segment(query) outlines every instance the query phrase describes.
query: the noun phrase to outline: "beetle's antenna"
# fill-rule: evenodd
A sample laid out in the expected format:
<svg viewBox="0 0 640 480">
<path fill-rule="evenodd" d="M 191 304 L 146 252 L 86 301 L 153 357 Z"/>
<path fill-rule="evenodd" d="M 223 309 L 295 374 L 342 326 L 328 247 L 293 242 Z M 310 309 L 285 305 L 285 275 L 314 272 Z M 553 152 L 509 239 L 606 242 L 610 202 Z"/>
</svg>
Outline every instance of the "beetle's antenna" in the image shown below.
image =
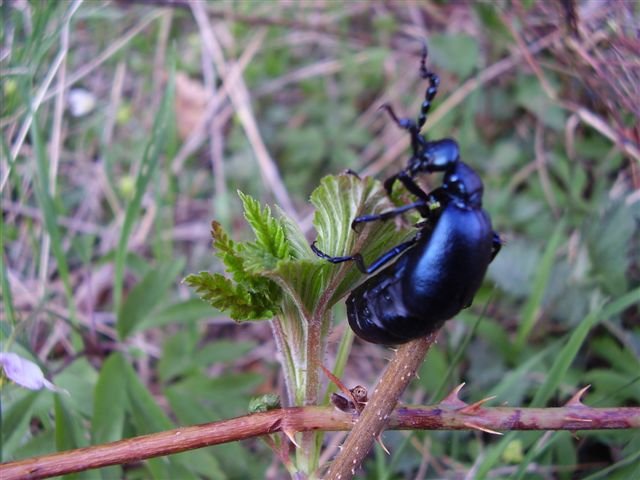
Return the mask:
<svg viewBox="0 0 640 480">
<path fill-rule="evenodd" d="M 425 99 L 422 103 L 420 113 L 417 119 L 417 130 L 420 131 L 426 122 L 428 113 L 430 109 L 433 100 L 437 94 L 440 81 L 439 76 L 433 72 L 429 71 L 426 66 L 426 61 L 428 54 L 428 48 L 425 40 L 423 38 L 423 45 L 420 63 L 420 74 L 421 78 L 429 80 L 429 85 L 425 92 Z"/>
</svg>

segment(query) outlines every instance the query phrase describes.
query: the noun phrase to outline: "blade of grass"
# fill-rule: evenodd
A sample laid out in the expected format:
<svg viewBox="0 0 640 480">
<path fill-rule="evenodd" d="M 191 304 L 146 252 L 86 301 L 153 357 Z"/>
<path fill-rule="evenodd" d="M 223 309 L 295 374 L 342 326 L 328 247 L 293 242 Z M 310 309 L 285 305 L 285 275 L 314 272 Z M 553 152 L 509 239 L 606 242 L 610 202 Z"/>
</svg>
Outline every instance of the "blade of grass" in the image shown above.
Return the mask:
<svg viewBox="0 0 640 480">
<path fill-rule="evenodd" d="M 12 329 L 16 324 L 16 316 L 12 293 L 7 274 L 7 259 L 5 255 L 5 241 L 6 227 L 3 215 L 0 219 L 0 250 L 2 253 L 1 269 L 0 274 L 1 292 L 1 296 L 7 323 Z M 9 335 L 9 331 L 2 328 L 0 328 L 0 342 L 4 343 L 4 339 L 5 335 Z"/>
<path fill-rule="evenodd" d="M 431 402 L 438 398 L 441 398 L 443 392 L 448 382 L 452 377 L 454 369 L 458 366 L 462 359 L 472 338 L 474 338 L 480 323 L 485 316 L 489 305 L 491 301 L 491 295 L 487 300 L 480 315 L 478 316 L 471 329 L 466 335 L 454 353 L 453 358 L 449 365 L 446 372 L 437 388 L 430 398 Z"/>
<path fill-rule="evenodd" d="M 147 273 L 138 284 L 133 287 L 128 296 L 122 303 L 117 315 L 116 327 L 119 337 L 123 339 L 140 329 L 141 325 L 147 317 L 153 313 L 157 306 L 170 296 L 169 288 L 175 281 L 184 265 L 183 259 L 179 258 L 176 260 L 162 263 Z"/>
<path fill-rule="evenodd" d="M 43 81 L 35 94 L 29 94 L 29 100 L 23 104 L 30 106 L 29 110 L 26 114 L 18 134 L 12 148 L 8 162 L 9 166 L 0 181 L 0 192 L 3 191 L 13 166 L 25 139 L 32 126 L 37 112 L 45 97 L 54 78 L 66 56 L 66 52 L 60 51 L 53 61 Z M 43 28 L 40 34 L 36 28 L 30 38 L 37 45 L 42 46 L 45 41 L 45 33 L 44 27 L 47 23 L 46 15 L 51 15 L 53 11 L 56 7 L 54 2 L 47 4 L 52 10 L 46 14 L 42 21 Z M 68 9 L 65 22 L 69 22 L 82 3 L 82 0 L 76 0 Z"/>
<path fill-rule="evenodd" d="M 117 312 L 120 307 L 122 299 L 122 291 L 125 262 L 127 254 L 128 241 L 134 224 L 140 213 L 143 196 L 159 162 L 159 159 L 164 147 L 167 135 L 167 129 L 169 122 L 170 107 L 173 101 L 174 89 L 174 74 L 172 69 L 167 87 L 153 125 L 150 140 L 145 149 L 142 160 L 136 179 L 134 197 L 127 207 L 119 241 L 116 251 L 115 258 L 114 293 L 114 308 Z"/>
<path fill-rule="evenodd" d="M 45 148 L 38 125 L 37 115 L 34 111 L 34 120 L 31 125 L 31 131 L 32 141 L 36 158 L 37 173 L 34 185 L 34 191 L 43 215 L 46 231 L 50 238 L 52 250 L 56 259 L 58 271 L 63 284 L 69 310 L 70 320 L 73 326 L 78 326 L 78 322 L 72 288 L 68 263 L 62 244 L 55 205 L 49 189 L 49 172 Z M 71 334 L 74 347 L 79 348 L 81 343 L 79 335 L 75 332 Z"/>
<path fill-rule="evenodd" d="M 602 319 L 603 306 L 601 302 L 594 306 L 592 310 L 574 330 L 558 355 L 544 383 L 540 386 L 531 402 L 529 407 L 541 407 L 545 405 L 564 377 L 570 366 L 591 329 Z M 502 439 L 487 455 L 483 461 L 477 468 L 475 472 L 476 478 L 485 478 L 498 460 L 508 444 L 516 438 L 515 432 L 511 432 Z M 545 449 L 534 449 L 534 453 L 530 451 L 521 463 L 518 471 L 513 477 L 519 477 L 522 472 L 526 472 L 528 466 L 537 454 L 541 453 Z M 529 439 L 528 445 L 537 440 L 538 436 Z M 617 305 L 623 305 L 620 301 Z"/>
<path fill-rule="evenodd" d="M 587 477 L 584 477 L 584 480 L 598 480 L 606 478 L 610 478 L 610 475 L 620 469 L 628 466 L 632 467 L 634 472 L 626 478 L 639 478 L 640 472 L 640 448 L 635 453 L 626 458 L 624 458 L 617 462 Z"/>
<path fill-rule="evenodd" d="M 577 355 L 588 334 L 601 318 L 602 306 L 601 302 L 593 308 L 591 312 L 578 326 L 574 331 L 556 359 L 544 383 L 537 391 L 530 405 L 532 407 L 543 407 L 548 401 L 553 393 L 557 388 Z M 515 479 L 521 479 L 527 471 L 528 466 L 536 457 L 544 452 L 551 445 L 552 439 L 529 450 L 520 465 L 518 470 L 515 475 Z"/>
<path fill-rule="evenodd" d="M 515 345 L 516 351 L 519 352 L 524 348 L 526 341 L 537 320 L 544 294 L 553 270 L 555 254 L 563 238 L 564 222 L 560 222 L 554 231 L 547 245 L 536 273 L 534 279 L 531 293 L 523 309 L 522 320 L 519 327 Z"/>
</svg>

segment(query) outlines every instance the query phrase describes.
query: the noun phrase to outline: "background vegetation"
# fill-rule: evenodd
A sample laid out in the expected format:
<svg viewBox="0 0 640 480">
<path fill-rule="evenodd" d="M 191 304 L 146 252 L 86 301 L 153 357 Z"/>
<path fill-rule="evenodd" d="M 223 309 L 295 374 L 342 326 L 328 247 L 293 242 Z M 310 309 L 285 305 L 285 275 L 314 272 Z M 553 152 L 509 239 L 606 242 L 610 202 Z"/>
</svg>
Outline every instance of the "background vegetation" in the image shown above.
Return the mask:
<svg viewBox="0 0 640 480">
<path fill-rule="evenodd" d="M 464 380 L 464 398 L 472 402 L 492 394 L 508 405 L 530 405 L 572 332 L 603 304 L 607 305 L 577 352 L 561 388 L 547 405 L 556 406 L 585 384 L 593 385 L 584 402 L 595 407 L 640 404 L 640 247 L 639 15 L 637 2 L 366 2 L 256 1 L 200 3 L 198 8 L 181 1 L 62 2 L 3 0 L 0 95 L 2 228 L 2 348 L 39 362 L 51 380 L 70 395 L 26 391 L 6 382 L 2 387 L 2 461 L 244 414 L 252 396 L 283 390 L 268 322 L 235 323 L 198 299 L 181 281 L 189 272 L 222 269 L 210 250 L 209 223 L 215 218 L 238 240 L 249 236 L 236 189 L 283 208 L 312 240 L 310 193 L 323 175 L 349 169 L 381 178 L 401 168 L 407 158 L 408 137 L 377 108 L 386 101 L 411 118 L 417 114 L 426 84 L 417 77 L 420 38 L 429 40 L 429 64 L 441 77 L 441 88 L 425 131 L 429 138 L 455 137 L 465 159 L 485 180 L 485 206 L 506 242 L 472 308 L 447 324 L 404 400 L 415 404 L 435 401 Z M 392 456 L 376 451 L 364 468 L 363 478 L 476 478 L 480 476 L 533 478 L 638 477 L 639 432 L 517 433 L 498 439 L 474 432 L 388 432 L 383 436 Z M 265 445 L 257 441 L 215 447 L 125 467 L 126 478 L 281 478 L 285 471 Z M 346 385 L 373 385 L 390 351 L 355 340 L 343 378 Z M 345 330 L 344 312 L 338 311 L 329 340 L 328 366 Z M 122 467 L 83 473 L 83 478 L 123 477 Z M 335 453 L 342 434 L 327 436 L 326 459 Z"/>
</svg>

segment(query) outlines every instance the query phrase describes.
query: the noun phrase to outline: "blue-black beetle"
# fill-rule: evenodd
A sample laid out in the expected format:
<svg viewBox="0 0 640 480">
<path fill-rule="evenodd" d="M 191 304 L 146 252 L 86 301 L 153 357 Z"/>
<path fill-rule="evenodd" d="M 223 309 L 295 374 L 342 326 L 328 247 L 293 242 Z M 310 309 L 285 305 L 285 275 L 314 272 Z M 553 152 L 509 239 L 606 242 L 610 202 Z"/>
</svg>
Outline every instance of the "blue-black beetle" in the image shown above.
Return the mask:
<svg viewBox="0 0 640 480">
<path fill-rule="evenodd" d="M 452 138 L 429 142 L 420 134 L 439 83 L 438 75 L 426 69 L 427 45 L 423 49 L 420 65 L 420 75 L 429 82 L 417 121 L 405 118 L 398 118 L 390 106 L 382 106 L 399 126 L 411 134 L 412 155 L 406 168 L 386 180 L 384 186 L 389 194 L 396 179 L 417 197 L 417 201 L 380 214 L 366 215 L 355 218 L 352 227 L 360 223 L 389 219 L 413 209 L 417 210 L 425 220 L 418 224 L 419 230 L 413 238 L 394 247 L 366 267 L 359 252 L 351 256 L 333 257 L 321 251 L 313 244 L 312 249 L 319 256 L 333 263 L 353 261 L 363 273 L 370 274 L 397 257 L 397 261 L 364 282 L 352 291 L 347 300 L 347 309 L 349 324 L 356 334 L 366 341 L 383 344 L 400 344 L 432 333 L 461 310 L 470 306 L 488 267 L 501 248 L 500 236 L 492 229 L 490 217 L 482 207 L 483 184 L 477 173 L 459 159 L 459 147 Z M 425 192 L 413 179 L 413 175 L 420 173 L 444 172 L 442 186 L 430 192 Z"/>
</svg>

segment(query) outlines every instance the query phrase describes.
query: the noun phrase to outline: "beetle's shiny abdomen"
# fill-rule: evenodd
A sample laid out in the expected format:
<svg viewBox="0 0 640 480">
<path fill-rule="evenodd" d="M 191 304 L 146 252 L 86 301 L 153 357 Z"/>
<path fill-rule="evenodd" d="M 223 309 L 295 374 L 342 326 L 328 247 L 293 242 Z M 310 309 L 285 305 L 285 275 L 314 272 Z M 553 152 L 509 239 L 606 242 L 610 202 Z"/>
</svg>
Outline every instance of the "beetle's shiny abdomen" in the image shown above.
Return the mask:
<svg viewBox="0 0 640 480">
<path fill-rule="evenodd" d="M 399 258 L 397 262 L 370 278 L 352 292 L 347 301 L 347 310 L 350 326 L 358 336 L 372 343 L 398 344 L 429 334 L 438 328 L 442 323 L 470 305 L 476 292 L 480 286 L 491 258 L 493 232 L 489 216 L 481 209 L 470 209 L 451 203 L 442 212 L 431 235 L 421 238 L 415 246 Z"/>
<path fill-rule="evenodd" d="M 369 279 L 352 291 L 346 302 L 348 320 L 351 327 L 360 338 L 373 343 L 395 344 L 404 343 L 415 337 L 405 333 L 408 325 L 413 325 L 413 330 L 418 324 L 417 319 L 412 319 L 409 311 L 407 310 L 403 295 L 402 278 L 406 265 L 407 255 L 401 257 L 398 261 Z"/>
</svg>

